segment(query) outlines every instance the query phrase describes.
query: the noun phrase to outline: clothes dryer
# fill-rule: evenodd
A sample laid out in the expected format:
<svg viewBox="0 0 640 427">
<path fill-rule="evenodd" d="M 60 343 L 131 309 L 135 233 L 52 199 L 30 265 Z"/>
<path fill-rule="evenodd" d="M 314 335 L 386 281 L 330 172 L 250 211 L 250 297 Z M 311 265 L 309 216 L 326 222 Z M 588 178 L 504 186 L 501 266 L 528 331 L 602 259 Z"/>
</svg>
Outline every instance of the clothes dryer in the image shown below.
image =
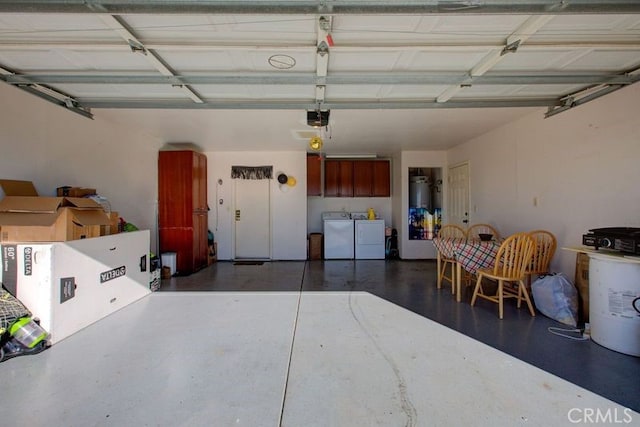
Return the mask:
<svg viewBox="0 0 640 427">
<path fill-rule="evenodd" d="M 355 220 L 355 259 L 385 259 L 386 250 L 385 243 L 385 224 L 384 220 Z"/>
</svg>

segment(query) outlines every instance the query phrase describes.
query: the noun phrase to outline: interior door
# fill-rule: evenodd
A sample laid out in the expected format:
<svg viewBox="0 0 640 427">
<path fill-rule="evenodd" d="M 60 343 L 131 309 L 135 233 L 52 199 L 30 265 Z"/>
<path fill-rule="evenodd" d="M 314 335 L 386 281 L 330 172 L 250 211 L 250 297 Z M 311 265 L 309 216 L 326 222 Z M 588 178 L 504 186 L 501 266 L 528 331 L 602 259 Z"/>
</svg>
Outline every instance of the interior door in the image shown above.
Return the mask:
<svg viewBox="0 0 640 427">
<path fill-rule="evenodd" d="M 448 180 L 449 186 L 449 213 L 445 215 L 447 223 L 458 225 L 467 230 L 469 223 L 469 167 L 468 163 L 463 163 L 449 168 L 449 176 Z"/>
<path fill-rule="evenodd" d="M 270 259 L 270 205 L 269 180 L 265 180 L 235 179 L 235 259 Z"/>
</svg>

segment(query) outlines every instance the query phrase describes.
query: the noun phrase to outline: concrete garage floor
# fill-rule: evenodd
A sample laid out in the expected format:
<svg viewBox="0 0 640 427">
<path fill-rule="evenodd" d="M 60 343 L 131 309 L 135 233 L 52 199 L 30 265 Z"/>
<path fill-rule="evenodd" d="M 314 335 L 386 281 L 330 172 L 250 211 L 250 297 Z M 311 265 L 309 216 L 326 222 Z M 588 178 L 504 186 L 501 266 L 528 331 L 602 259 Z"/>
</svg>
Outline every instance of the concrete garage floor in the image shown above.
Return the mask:
<svg viewBox="0 0 640 427">
<path fill-rule="evenodd" d="M 435 263 L 422 261 L 316 261 L 308 262 L 274 262 L 248 266 L 223 261 L 193 275 L 164 281 L 160 290 L 69 337 L 39 355 L 15 358 L 0 364 L 0 381 L 3 385 L 0 419 L 13 425 L 38 426 L 138 425 L 291 426 L 571 425 L 594 420 L 598 412 L 613 424 L 640 425 L 640 408 L 640 358 L 620 354 L 590 342 L 572 341 L 547 332 L 549 326 L 565 327 L 541 315 L 531 318 L 527 311 L 506 303 L 504 320 L 498 320 L 496 305 L 481 301 L 473 309 L 468 304 L 470 290 L 458 304 L 447 289 L 435 289 Z"/>
</svg>

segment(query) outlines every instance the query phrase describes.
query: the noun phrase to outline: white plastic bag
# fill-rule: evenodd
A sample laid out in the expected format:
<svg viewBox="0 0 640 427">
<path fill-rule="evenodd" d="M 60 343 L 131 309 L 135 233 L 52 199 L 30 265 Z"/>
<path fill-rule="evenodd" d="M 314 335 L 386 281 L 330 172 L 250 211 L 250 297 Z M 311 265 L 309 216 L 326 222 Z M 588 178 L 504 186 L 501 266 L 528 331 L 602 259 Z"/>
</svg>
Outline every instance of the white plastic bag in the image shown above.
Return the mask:
<svg viewBox="0 0 640 427">
<path fill-rule="evenodd" d="M 576 288 L 567 278 L 563 273 L 542 276 L 532 283 L 532 294 L 536 308 L 544 315 L 564 324 L 576 327 L 578 316 L 578 294 Z"/>
</svg>

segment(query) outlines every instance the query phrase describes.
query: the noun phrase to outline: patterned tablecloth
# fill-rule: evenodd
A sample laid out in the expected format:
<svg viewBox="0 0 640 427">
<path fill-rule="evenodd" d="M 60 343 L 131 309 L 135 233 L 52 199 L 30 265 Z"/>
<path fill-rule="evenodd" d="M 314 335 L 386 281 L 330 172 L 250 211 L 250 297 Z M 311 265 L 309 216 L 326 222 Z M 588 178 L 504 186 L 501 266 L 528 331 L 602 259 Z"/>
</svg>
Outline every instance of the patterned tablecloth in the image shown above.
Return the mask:
<svg viewBox="0 0 640 427">
<path fill-rule="evenodd" d="M 442 256 L 448 258 L 454 258 L 454 251 L 457 245 L 465 243 L 467 239 L 455 238 L 436 238 L 432 240 L 435 247 Z"/>
<path fill-rule="evenodd" d="M 494 241 L 486 241 L 471 240 L 464 242 L 456 243 L 454 249 L 455 258 L 462 268 L 475 275 L 478 269 L 492 267 L 495 261 L 495 258 L 501 243 Z"/>
<path fill-rule="evenodd" d="M 492 267 L 501 242 L 497 241 L 489 241 L 469 240 L 457 238 L 436 238 L 433 241 L 435 247 L 441 255 L 450 258 L 455 258 L 457 262 L 456 287 L 456 297 L 457 301 L 461 301 L 461 269 L 473 274 L 477 273 L 478 269 Z"/>
</svg>

